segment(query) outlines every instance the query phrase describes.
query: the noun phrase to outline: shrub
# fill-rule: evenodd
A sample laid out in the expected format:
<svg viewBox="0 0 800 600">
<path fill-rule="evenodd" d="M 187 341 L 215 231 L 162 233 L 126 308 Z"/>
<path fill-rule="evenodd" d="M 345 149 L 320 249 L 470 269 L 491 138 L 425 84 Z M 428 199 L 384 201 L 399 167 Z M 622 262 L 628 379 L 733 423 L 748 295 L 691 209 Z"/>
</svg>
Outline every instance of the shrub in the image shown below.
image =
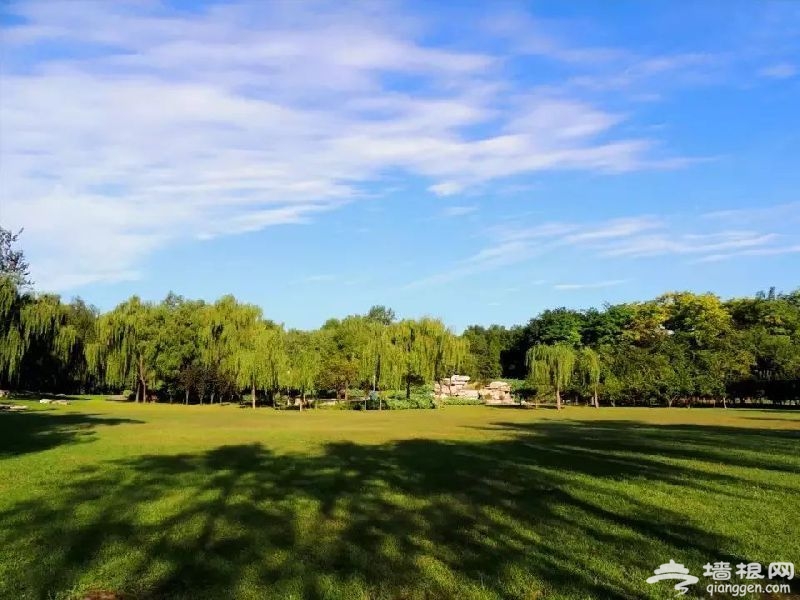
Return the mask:
<svg viewBox="0 0 800 600">
<path fill-rule="evenodd" d="M 484 404 L 484 400 L 477 398 L 451 397 L 446 397 L 442 399 L 442 404 L 447 405 L 480 405 Z"/>
<path fill-rule="evenodd" d="M 424 409 L 437 408 L 434 398 L 414 398 L 413 395 L 411 399 L 401 398 L 387 398 L 384 404 L 385 408 L 392 410 L 415 409 Z"/>
<path fill-rule="evenodd" d="M 417 386 L 412 388 L 410 398 L 406 399 L 406 390 L 391 390 L 383 393 L 384 402 L 384 406 L 390 410 L 413 409 L 426 409 L 437 408 L 438 405 L 435 399 L 432 386 Z"/>
<path fill-rule="evenodd" d="M 341 401 L 333 403 L 321 402 L 315 401 L 314 405 L 314 409 L 325 410 L 348 410 L 353 408 L 352 403 L 348 402 Z"/>
<path fill-rule="evenodd" d="M 525 400 L 531 400 L 537 397 L 539 390 L 530 381 L 522 379 L 510 379 L 506 381 L 510 384 L 512 396 L 518 401 Z"/>
</svg>

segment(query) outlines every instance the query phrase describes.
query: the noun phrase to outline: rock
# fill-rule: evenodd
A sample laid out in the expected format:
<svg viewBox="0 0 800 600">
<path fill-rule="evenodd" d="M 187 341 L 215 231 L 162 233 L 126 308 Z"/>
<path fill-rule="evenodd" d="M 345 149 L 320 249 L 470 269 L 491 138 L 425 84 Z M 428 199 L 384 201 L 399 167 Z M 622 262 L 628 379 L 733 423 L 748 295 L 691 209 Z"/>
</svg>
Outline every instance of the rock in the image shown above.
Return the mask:
<svg viewBox="0 0 800 600">
<path fill-rule="evenodd" d="M 513 403 L 513 399 L 511 393 L 511 386 L 507 382 L 499 381 L 493 381 L 486 387 L 480 390 L 481 397 L 485 399 L 487 403 L 498 404 L 506 404 Z"/>
<path fill-rule="evenodd" d="M 53 402 L 53 400 L 49 399 L 43 399 L 45 398 L 39 400 L 40 404 L 49 404 Z"/>
<path fill-rule="evenodd" d="M 511 388 L 509 384 L 503 381 L 492 381 L 487 387 L 494 390 L 506 390 L 510 391 Z"/>
<path fill-rule="evenodd" d="M 81 600 L 126 600 L 127 596 L 117 592 L 108 590 L 91 590 L 81 596 Z"/>
</svg>

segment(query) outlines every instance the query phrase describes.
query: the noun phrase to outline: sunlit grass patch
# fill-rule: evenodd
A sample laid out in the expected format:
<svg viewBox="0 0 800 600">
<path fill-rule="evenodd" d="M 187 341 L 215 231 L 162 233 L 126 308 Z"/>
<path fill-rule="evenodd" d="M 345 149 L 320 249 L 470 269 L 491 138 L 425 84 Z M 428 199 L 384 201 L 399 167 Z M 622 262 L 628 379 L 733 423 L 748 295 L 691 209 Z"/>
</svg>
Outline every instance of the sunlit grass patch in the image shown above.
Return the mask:
<svg viewBox="0 0 800 600">
<path fill-rule="evenodd" d="M 437 411 L 370 412 L 332 411 L 284 412 L 213 406 L 183 407 L 91 401 L 0 417 L 0 598 L 67 598 L 90 589 L 111 590 L 139 598 L 478 598 L 672 598 L 674 589 L 643 583 L 658 565 L 673 557 L 699 575 L 705 562 L 718 560 L 768 563 L 784 559 L 800 564 L 800 542 L 791 523 L 800 506 L 800 415 L 779 411 L 577 408 L 562 411 L 448 407 Z"/>
</svg>

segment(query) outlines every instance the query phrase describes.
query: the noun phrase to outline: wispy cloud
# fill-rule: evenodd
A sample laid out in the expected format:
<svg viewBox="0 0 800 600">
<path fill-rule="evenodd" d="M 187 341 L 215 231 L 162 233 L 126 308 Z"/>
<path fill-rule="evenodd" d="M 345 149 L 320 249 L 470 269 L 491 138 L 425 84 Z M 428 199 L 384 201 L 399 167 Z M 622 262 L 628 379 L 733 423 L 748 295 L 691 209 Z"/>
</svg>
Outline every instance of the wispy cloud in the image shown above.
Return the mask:
<svg viewBox="0 0 800 600">
<path fill-rule="evenodd" d="M 797 67 L 793 64 L 784 62 L 771 65 L 763 68 L 758 71 L 760 76 L 774 79 L 786 79 L 794 77 L 798 72 Z"/>
<path fill-rule="evenodd" d="M 649 216 L 635 218 L 615 219 L 595 224 L 549 222 L 532 227 L 513 230 L 506 227 L 499 228 L 494 232 L 500 241 L 484 248 L 464 259 L 449 269 L 414 281 L 406 285 L 407 289 L 447 283 L 475 274 L 487 272 L 509 265 L 525 262 L 559 248 L 567 246 L 590 246 L 601 240 L 606 241 L 628 236 L 660 226 L 659 221 Z M 544 280 L 536 280 L 540 284 Z"/>
<path fill-rule="evenodd" d="M 445 208 L 441 213 L 446 217 L 455 217 L 462 216 L 473 213 L 478 209 L 477 205 L 453 205 Z"/>
<path fill-rule="evenodd" d="M 683 234 L 672 231 L 661 234 L 644 236 L 634 236 L 606 246 L 600 250 L 604 256 L 637 258 L 670 255 L 701 255 L 718 252 L 722 250 L 732 250 L 746 248 L 763 247 L 779 240 L 781 236 L 773 233 L 763 233 L 751 231 L 726 231 L 711 233 L 697 233 Z"/>
<path fill-rule="evenodd" d="M 685 158 L 661 156 L 652 137 L 620 133 L 629 116 L 563 90 L 544 90 L 534 82 L 522 84 L 507 67 L 508 53 L 466 48 L 441 48 L 427 43 L 416 20 L 387 6 L 268 3 L 217 5 L 186 12 L 151 3 L 30 3 L 11 5 L 15 20 L 2 31 L 6 53 L 0 100 L 3 220 L 10 225 L 25 225 L 35 278 L 44 288 L 61 288 L 138 276 L 144 258 L 174 241 L 235 234 L 275 225 L 302 223 L 375 191 L 387 172 L 396 170 L 424 179 L 431 192 L 446 197 L 504 177 L 565 168 L 608 173 L 684 166 Z M 510 54 L 530 52 L 568 63 L 616 56 L 613 50 L 602 53 L 539 36 L 536 47 L 509 49 Z"/>
<path fill-rule="evenodd" d="M 599 289 L 617 286 L 628 282 L 628 279 L 617 279 L 613 280 L 609 280 L 587 283 L 567 283 L 557 284 L 553 286 L 555 290 L 564 291 L 577 291 L 589 289 Z"/>
<path fill-rule="evenodd" d="M 593 261 L 608 260 L 642 260 L 674 256 L 691 263 L 708 263 L 740 257 L 775 256 L 800 252 L 800 238 L 793 224 L 798 220 L 797 204 L 780 205 L 711 213 L 699 216 L 659 217 L 651 215 L 614 219 L 592 223 L 570 222 L 548 222 L 525 228 L 510 229 L 507 225 L 492 230 L 493 238 L 501 240 L 483 248 L 446 270 L 414 281 L 406 287 L 438 285 L 480 273 L 485 273 L 511 265 L 530 262 L 558 252 L 561 261 L 578 260 L 590 253 Z M 628 279 L 615 279 L 592 283 L 560 283 L 553 287 L 558 290 L 590 289 L 624 283 Z M 752 229 L 732 229 L 729 225 L 748 220 Z"/>
<path fill-rule="evenodd" d="M 743 208 L 714 211 L 703 214 L 701 218 L 717 221 L 722 221 L 731 223 L 750 224 L 754 222 L 780 223 L 785 224 L 789 222 L 795 223 L 800 221 L 800 202 L 790 202 L 773 205 L 760 205 Z"/>
<path fill-rule="evenodd" d="M 792 245 L 788 246 L 779 246 L 755 248 L 735 251 L 725 253 L 711 254 L 698 258 L 696 262 L 716 262 L 741 257 L 752 257 L 775 256 L 800 253 L 800 245 Z"/>
</svg>

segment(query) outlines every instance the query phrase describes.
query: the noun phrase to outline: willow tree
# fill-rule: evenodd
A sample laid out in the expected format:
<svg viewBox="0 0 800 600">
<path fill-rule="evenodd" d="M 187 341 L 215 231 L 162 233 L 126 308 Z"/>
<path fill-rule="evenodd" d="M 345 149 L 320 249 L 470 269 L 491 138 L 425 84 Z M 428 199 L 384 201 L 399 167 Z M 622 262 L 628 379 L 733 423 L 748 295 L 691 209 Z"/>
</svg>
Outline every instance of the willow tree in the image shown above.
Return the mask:
<svg viewBox="0 0 800 600">
<path fill-rule="evenodd" d="M 386 320 L 381 320 L 368 316 L 366 322 L 366 338 L 361 358 L 362 362 L 362 377 L 373 392 L 388 389 L 395 389 L 401 386 L 403 382 L 403 372 L 401 354 L 395 333 L 397 328 L 393 326 Z M 382 397 L 378 395 L 378 409 L 383 410 Z M 371 315 L 376 307 L 370 310 Z"/>
<path fill-rule="evenodd" d="M 469 344 L 466 338 L 454 335 L 441 321 L 432 321 L 430 356 L 432 360 L 433 374 L 433 380 L 437 381 L 446 376 L 451 376 L 459 372 L 466 361 L 469 353 Z"/>
<path fill-rule="evenodd" d="M 265 390 L 270 396 L 282 385 L 286 362 L 281 328 L 272 323 L 260 320 L 260 312 L 249 323 L 240 323 L 235 340 L 235 345 L 231 350 L 235 380 L 239 388 L 250 388 L 252 408 L 256 408 L 258 390 Z"/>
<path fill-rule="evenodd" d="M 264 388 L 274 407 L 275 403 L 274 396 L 279 390 L 287 384 L 288 364 L 285 343 L 285 334 L 282 326 L 267 321 L 264 330 L 258 338 L 257 347 L 264 366 Z"/>
<path fill-rule="evenodd" d="M 599 407 L 599 396 L 598 392 L 601 378 L 601 362 L 598 353 L 590 348 L 586 347 L 579 351 L 578 362 L 580 373 L 584 383 L 590 389 L 592 396 L 592 406 Z"/>
<path fill-rule="evenodd" d="M 143 302 L 136 296 L 134 296 L 97 320 L 96 340 L 87 346 L 87 361 L 92 369 L 107 384 L 113 387 L 124 387 L 134 381 L 136 385 L 135 399 L 147 401 L 148 386 L 155 378 L 155 362 L 158 350 L 157 344 L 158 333 L 163 325 L 163 319 L 156 306 Z"/>
<path fill-rule="evenodd" d="M 253 305 L 239 303 L 232 295 L 225 295 L 214 303 L 203 308 L 200 320 L 201 324 L 199 333 L 200 347 L 199 359 L 206 380 L 203 387 L 210 387 L 210 400 L 212 404 L 217 394 L 240 384 L 239 369 L 244 360 L 243 355 L 249 350 L 256 327 L 261 318 L 261 309 Z"/>
<path fill-rule="evenodd" d="M 78 331 L 69 321 L 69 311 L 57 295 L 44 295 L 38 296 L 28 292 L 21 293 L 17 283 L 10 277 L 2 275 L 0 279 L 0 383 L 4 381 L 10 383 L 17 380 L 23 362 L 32 349 L 37 348 L 44 353 L 51 354 L 60 361 L 67 362 L 78 339 Z"/>
<path fill-rule="evenodd" d="M 426 318 L 418 320 L 403 320 L 394 327 L 395 358 L 401 370 L 403 382 L 406 388 L 406 398 L 410 399 L 412 383 L 433 381 L 447 373 L 451 374 L 458 369 L 466 357 L 468 349 L 465 339 L 456 336 L 439 320 Z"/>
<path fill-rule="evenodd" d="M 322 356 L 319 337 L 317 333 L 294 330 L 288 333 L 286 337 L 287 381 L 288 386 L 300 392 L 300 410 L 302 411 L 308 393 L 314 392 L 319 374 L 322 367 Z"/>
<path fill-rule="evenodd" d="M 21 309 L 25 301 L 22 295 L 18 293 L 18 288 L 11 278 L 3 276 L 0 280 L 0 385 L 5 381 L 10 382 L 16 378 L 21 363 L 27 349 L 28 341 L 24 333 L 25 329 L 22 319 Z"/>
<path fill-rule="evenodd" d="M 555 344 L 553 345 L 536 345 L 529 349 L 526 356 L 530 376 L 535 383 L 550 386 L 555 392 L 557 410 L 562 409 L 561 392 L 569 384 L 572 378 L 576 362 L 576 351 L 572 346 L 565 344 Z"/>
<path fill-rule="evenodd" d="M 255 305 L 239 303 L 231 296 L 226 296 L 212 306 L 206 326 L 206 358 L 210 368 L 215 370 L 223 379 L 222 383 L 231 384 L 239 389 L 246 388 L 250 391 L 252 404 L 255 409 L 258 390 L 265 390 L 271 397 L 283 382 L 285 369 L 285 357 L 282 328 L 269 321 L 263 319 L 261 309 Z"/>
</svg>

